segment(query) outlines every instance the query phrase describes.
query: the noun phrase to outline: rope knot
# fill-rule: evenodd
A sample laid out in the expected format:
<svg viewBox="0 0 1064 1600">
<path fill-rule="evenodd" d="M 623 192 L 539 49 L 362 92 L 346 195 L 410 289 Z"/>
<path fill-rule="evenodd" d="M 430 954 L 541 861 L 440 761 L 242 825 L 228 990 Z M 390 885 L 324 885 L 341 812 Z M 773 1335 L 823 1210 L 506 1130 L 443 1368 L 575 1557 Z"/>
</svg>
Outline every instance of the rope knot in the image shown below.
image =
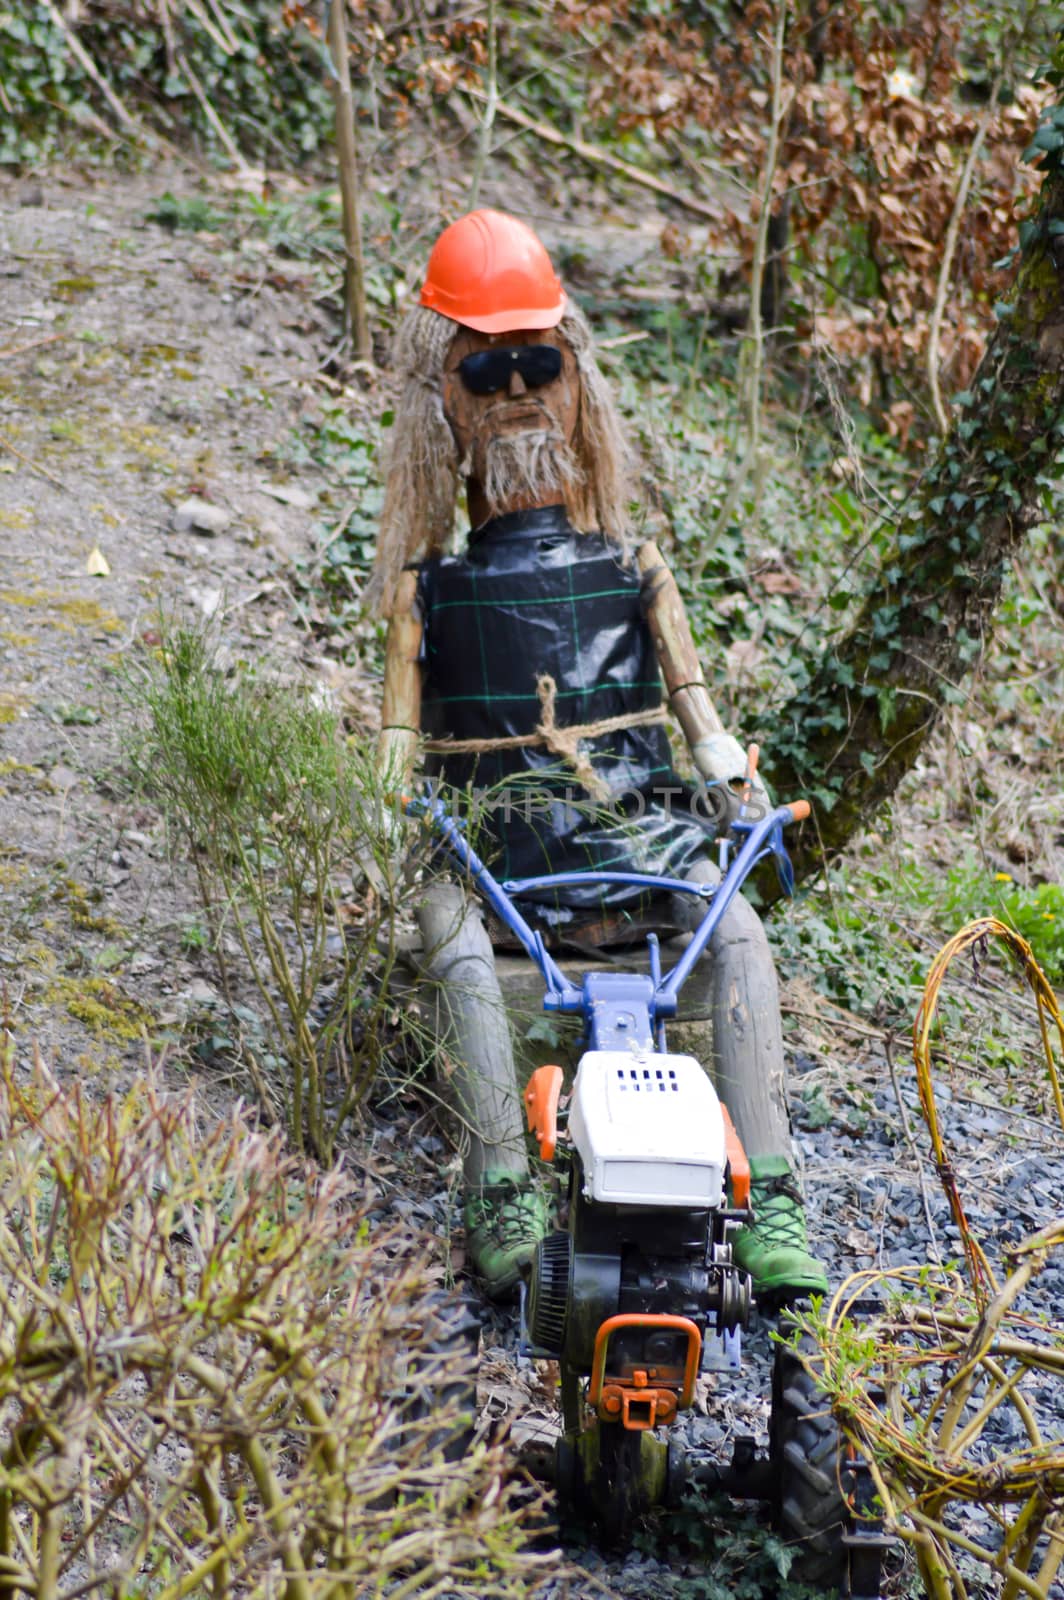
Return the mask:
<svg viewBox="0 0 1064 1600">
<path fill-rule="evenodd" d="M 541 706 L 540 720 L 534 731 L 545 747 L 571 767 L 577 779 L 593 799 L 601 803 L 608 801 L 610 794 L 609 787 L 595 771 L 586 752 L 582 747 L 582 740 L 586 733 L 586 725 L 558 726 L 555 715 L 557 692 L 556 682 L 550 674 L 544 673 L 537 678 L 537 691 Z"/>
<path fill-rule="evenodd" d="M 452 739 L 446 738 L 425 740 L 426 751 L 445 754 L 477 754 L 539 746 L 545 748 L 572 768 L 576 778 L 593 799 L 603 805 L 612 796 L 609 786 L 595 771 L 583 742 L 626 729 L 665 723 L 665 711 L 662 705 L 601 719 L 587 724 L 559 725 L 556 719 L 557 686 L 552 674 L 542 673 L 537 677 L 536 687 L 540 705 L 540 719 L 531 734 L 489 738 Z"/>
</svg>

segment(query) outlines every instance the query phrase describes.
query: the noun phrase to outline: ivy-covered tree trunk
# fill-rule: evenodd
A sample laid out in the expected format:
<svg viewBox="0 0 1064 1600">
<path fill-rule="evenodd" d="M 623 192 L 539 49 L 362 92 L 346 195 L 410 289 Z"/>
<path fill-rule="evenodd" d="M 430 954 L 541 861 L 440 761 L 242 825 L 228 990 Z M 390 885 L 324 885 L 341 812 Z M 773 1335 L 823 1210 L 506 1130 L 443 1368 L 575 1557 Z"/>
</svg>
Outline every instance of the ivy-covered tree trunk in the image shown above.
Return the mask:
<svg viewBox="0 0 1064 1600">
<path fill-rule="evenodd" d="M 1034 140 L 1043 157 L 1045 176 L 1036 214 L 1021 226 L 1019 267 L 1009 300 L 998 307 L 998 323 L 970 391 L 956 397 L 957 419 L 920 489 L 915 510 L 904 521 L 852 628 L 819 663 L 807 685 L 776 714 L 767 749 L 769 777 L 778 795 L 807 795 L 814 800 L 824 852 L 830 858 L 867 824 L 912 766 L 952 693 L 977 664 L 988 638 L 1006 570 L 1030 529 L 1044 513 L 1047 493 L 1064 444 L 1064 95 Z M 809 827 L 794 856 L 799 877 L 814 870 L 824 858 Z"/>
</svg>

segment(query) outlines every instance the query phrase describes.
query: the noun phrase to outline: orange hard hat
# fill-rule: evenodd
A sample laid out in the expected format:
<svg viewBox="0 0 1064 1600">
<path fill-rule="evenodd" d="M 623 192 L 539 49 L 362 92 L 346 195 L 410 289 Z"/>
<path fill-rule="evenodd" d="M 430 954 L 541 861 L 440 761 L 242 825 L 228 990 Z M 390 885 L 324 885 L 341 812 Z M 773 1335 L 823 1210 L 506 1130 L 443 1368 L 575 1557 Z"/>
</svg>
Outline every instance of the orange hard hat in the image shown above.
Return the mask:
<svg viewBox="0 0 1064 1600">
<path fill-rule="evenodd" d="M 565 292 L 542 243 L 524 222 L 491 208 L 468 213 L 443 231 L 432 249 L 419 303 L 465 326 L 487 333 L 554 327 L 562 318 L 566 302 Z"/>
</svg>

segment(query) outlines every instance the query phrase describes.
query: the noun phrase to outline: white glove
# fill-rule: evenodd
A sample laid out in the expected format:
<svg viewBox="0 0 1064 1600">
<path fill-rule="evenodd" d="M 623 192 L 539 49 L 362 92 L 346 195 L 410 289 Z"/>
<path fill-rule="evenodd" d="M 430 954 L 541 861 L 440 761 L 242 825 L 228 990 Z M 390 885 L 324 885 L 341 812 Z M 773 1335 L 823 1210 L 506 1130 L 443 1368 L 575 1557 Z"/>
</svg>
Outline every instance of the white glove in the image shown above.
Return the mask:
<svg viewBox="0 0 1064 1600">
<path fill-rule="evenodd" d="M 699 773 L 707 783 L 721 783 L 729 786 L 735 782 L 742 783 L 747 769 L 747 754 L 736 738 L 726 733 L 717 733 L 701 739 L 691 748 L 692 758 Z"/>
<path fill-rule="evenodd" d="M 748 753 L 735 737 L 725 732 L 704 737 L 692 747 L 691 754 L 697 769 L 707 785 L 716 787 L 727 803 L 721 831 L 725 831 L 741 814 L 743 807 L 743 795 L 748 767 Z M 758 773 L 750 786 L 750 797 L 745 820 L 752 821 L 760 820 L 758 813 L 766 814 L 773 809 L 769 793 Z"/>
</svg>

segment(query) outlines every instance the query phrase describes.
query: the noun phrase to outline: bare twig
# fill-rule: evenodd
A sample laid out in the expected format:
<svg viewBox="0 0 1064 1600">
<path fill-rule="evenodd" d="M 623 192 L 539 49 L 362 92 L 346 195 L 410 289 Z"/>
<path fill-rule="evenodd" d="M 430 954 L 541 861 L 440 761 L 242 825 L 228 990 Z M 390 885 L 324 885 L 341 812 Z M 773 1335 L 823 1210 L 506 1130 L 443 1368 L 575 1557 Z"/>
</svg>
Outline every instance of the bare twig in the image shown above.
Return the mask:
<svg viewBox="0 0 1064 1600">
<path fill-rule="evenodd" d="M 756 473 L 761 449 L 761 388 L 764 336 L 761 314 L 762 287 L 768 252 L 768 240 L 779 148 L 779 133 L 784 114 L 783 60 L 788 0 L 777 0 L 776 22 L 771 55 L 771 110 L 760 198 L 760 207 L 751 272 L 749 316 L 740 369 L 740 403 L 745 405 L 746 446 L 705 543 L 700 563 L 692 576 L 692 583 L 700 582 L 709 553 L 732 517 L 737 501 L 752 471 Z"/>
<path fill-rule="evenodd" d="M 121 124 L 135 137 L 152 145 L 158 142 L 153 134 L 140 123 L 128 110 L 116 92 L 99 70 L 91 56 L 82 44 L 75 31 L 68 23 L 52 0 L 44 0 L 45 7 L 52 21 L 65 37 L 71 52 L 82 68 L 97 86 Z"/>
<path fill-rule="evenodd" d="M 328 10 L 328 39 L 335 75 L 333 84 L 336 118 L 336 128 L 346 261 L 345 276 L 345 321 L 348 332 L 353 336 L 357 359 L 371 363 L 373 355 L 366 308 L 363 253 L 359 202 L 360 198 L 357 151 L 345 17 L 346 0 L 331 0 Z"/>
<path fill-rule="evenodd" d="M 581 159 L 596 167 L 605 167 L 698 215 L 719 223 L 723 215 L 721 207 L 689 192 L 680 190 L 654 175 L 624 161 L 601 147 L 562 133 L 550 125 L 536 120 L 517 108 L 501 100 L 497 107 L 497 114 L 533 134 L 539 140 L 569 150 Z M 474 98 L 486 98 L 474 92 Z"/>
<path fill-rule="evenodd" d="M 939 347 L 941 328 L 959 230 L 976 164 L 994 114 L 1004 74 L 1002 69 L 995 78 L 964 165 L 948 226 L 930 325 L 927 355 L 927 367 L 933 407 L 941 434 L 945 436 L 949 428 L 949 419 L 941 396 Z"/>
<path fill-rule="evenodd" d="M 207 94 L 202 83 L 188 62 L 183 52 L 177 51 L 175 58 L 175 63 L 181 73 L 186 79 L 202 109 L 208 122 L 213 129 L 233 164 L 240 169 L 246 167 L 247 163 L 235 141 L 227 130 Z"/>
<path fill-rule="evenodd" d="M 923 1156 L 915 1141 L 907 1108 L 902 1097 L 894 1060 L 891 1035 L 885 1034 L 883 1038 L 884 1049 L 892 1084 L 905 1138 L 915 1161 L 918 1180 L 931 1251 L 935 1260 L 941 1265 L 942 1258 L 937 1239 L 925 1177 Z"/>
<path fill-rule="evenodd" d="M 520 1502 L 501 1486 L 502 1444 L 481 1444 L 445 1461 L 440 1442 L 463 1439 L 467 1360 L 448 1334 L 448 1311 L 418 1263 L 361 1230 L 351 1180 L 292 1162 L 279 1131 L 266 1137 L 236 1109 L 220 1125 L 206 1127 L 191 1097 L 164 1093 L 151 1075 L 102 1104 L 57 1088 L 38 1057 L 30 1083 L 7 1056 L 0 1063 L 0 1305 L 8 1348 L 0 1379 L 0 1407 L 13 1419 L 0 1462 L 0 1597 L 102 1594 L 129 1600 L 149 1565 L 163 1600 L 219 1599 L 256 1589 L 300 1600 L 386 1588 L 389 1594 L 440 1594 L 460 1588 L 474 1566 L 490 1593 L 516 1600 L 553 1559 L 521 1550 Z M 102 1570 L 100 1556 L 119 1548 L 122 1566 Z"/>
<path fill-rule="evenodd" d="M 69 492 L 66 485 L 47 469 L 41 466 L 28 457 L 5 437 L 0 434 L 0 446 L 6 449 L 34 472 L 44 477 L 54 485 L 65 492 Z"/>
<path fill-rule="evenodd" d="M 493 130 L 498 107 L 497 37 L 496 0 L 488 0 L 487 30 L 488 34 L 487 93 L 480 128 L 480 134 L 470 194 L 470 210 L 477 209 L 481 184 L 491 150 Z"/>
<path fill-rule="evenodd" d="M 16 356 L 27 352 L 35 348 L 61 340 L 69 336 L 68 332 L 60 332 L 45 336 L 41 336 L 20 344 L 12 345 L 0 348 L 0 358 L 6 358 Z"/>
<path fill-rule="evenodd" d="M 214 43 L 227 55 L 235 54 L 239 46 L 231 27 L 221 11 L 214 6 L 215 14 L 224 27 L 224 31 L 220 30 L 197 2 L 197 0 L 184 0 L 185 6 L 197 19 Z"/>
</svg>

